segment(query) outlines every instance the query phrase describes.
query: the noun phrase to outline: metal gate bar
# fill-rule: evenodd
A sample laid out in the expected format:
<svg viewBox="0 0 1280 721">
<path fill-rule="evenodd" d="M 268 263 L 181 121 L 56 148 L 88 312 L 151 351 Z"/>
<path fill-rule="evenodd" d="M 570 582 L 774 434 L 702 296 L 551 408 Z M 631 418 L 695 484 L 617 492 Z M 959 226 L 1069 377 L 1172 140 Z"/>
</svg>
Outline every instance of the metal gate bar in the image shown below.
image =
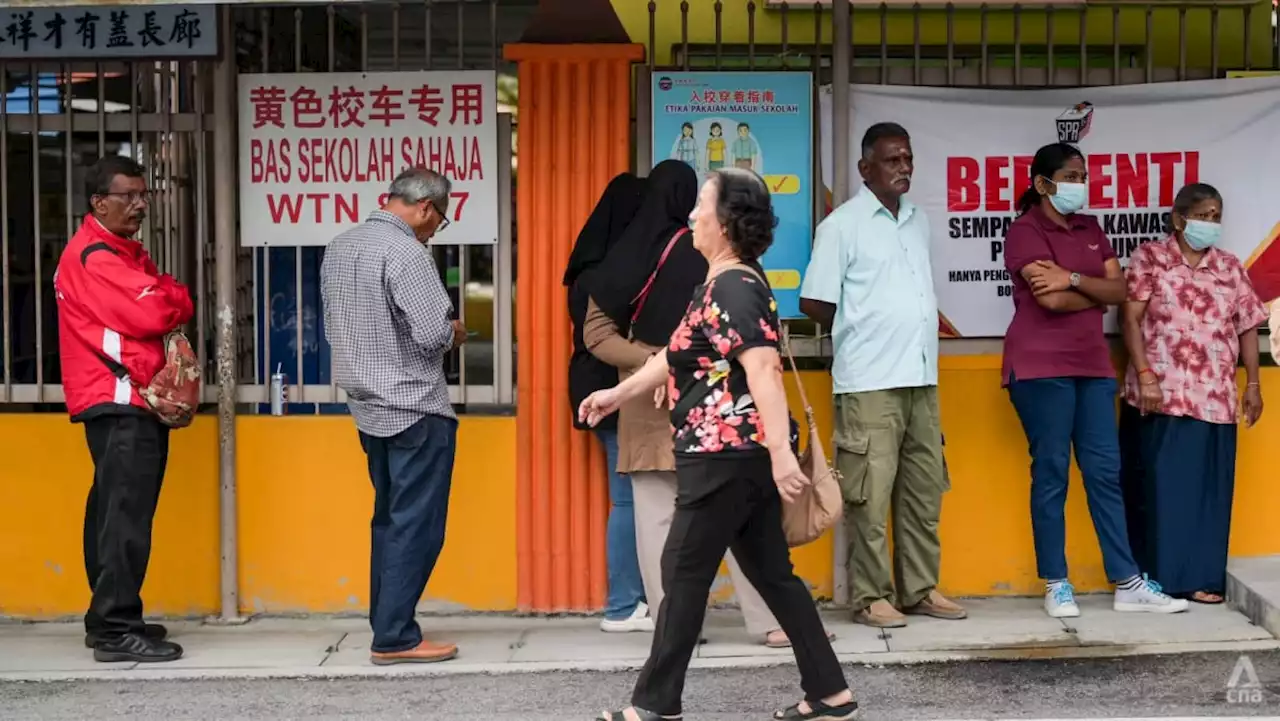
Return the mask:
<svg viewBox="0 0 1280 721">
<path fill-rule="evenodd" d="M 213 61 L 104 60 L 91 62 L 0 62 L 0 216 L 14 220 L 0 227 L 0 412 L 59 411 L 62 400 L 50 284 L 59 249 L 80 224 L 80 166 L 93 154 L 124 152 L 145 166 L 154 201 L 139 237 L 162 270 L 173 273 L 193 289 L 197 311 L 189 332 L 208 376 L 213 377 L 211 280 L 218 269 L 213 261 L 210 141 L 218 131 L 210 104 Z M 239 71 L 327 71 L 403 69 L 498 68 L 500 41 L 517 37 L 537 4 L 531 0 L 409 0 L 402 2 L 303 4 L 229 9 L 225 31 L 241 46 L 252 45 L 251 66 Z M 273 368 L 272 350 L 271 285 L 272 250 L 262 249 L 261 264 L 252 261 L 256 252 L 241 248 L 237 255 L 247 261 L 236 271 L 243 316 L 235 319 L 238 386 L 235 401 L 249 410 L 266 401 L 266 377 Z M 513 405 L 514 344 L 510 288 L 494 288 L 490 343 L 474 339 L 455 354 L 458 382 L 449 389 L 454 403 Z M 313 250 L 294 247 L 294 299 L 290 344 L 298 350 L 291 369 L 291 401 L 315 405 L 345 403 L 330 369 L 314 362 L 326 345 L 313 316 L 319 310 L 299 297 L 311 281 Z M 456 291 L 459 317 L 465 321 L 469 285 L 514 282 L 513 235 L 504 227 L 495 246 L 437 246 L 434 253 Z M 510 186 L 511 168 L 500 161 L 498 184 Z M 509 193 L 499 214 L 509 223 L 514 216 Z M 204 401 L 216 402 L 218 392 L 206 382 Z M 57 190 L 46 188 L 58 173 L 64 174 Z M 32 164 L 25 174 L 18 165 L 28 153 Z M 311 383 L 306 372 L 329 376 Z"/>
</svg>

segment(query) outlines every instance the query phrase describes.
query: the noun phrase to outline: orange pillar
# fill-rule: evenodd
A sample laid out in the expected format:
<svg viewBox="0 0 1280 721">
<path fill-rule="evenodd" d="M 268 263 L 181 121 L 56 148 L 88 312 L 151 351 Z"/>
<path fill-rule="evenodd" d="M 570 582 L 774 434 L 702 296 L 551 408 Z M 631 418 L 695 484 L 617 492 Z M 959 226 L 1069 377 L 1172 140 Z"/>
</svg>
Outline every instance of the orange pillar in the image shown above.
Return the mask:
<svg viewBox="0 0 1280 721">
<path fill-rule="evenodd" d="M 518 246 L 516 293 L 518 505 L 517 524 L 518 607 L 527 612 L 593 611 L 603 606 L 605 589 L 604 525 L 608 505 L 603 450 L 591 434 L 573 429 L 566 372 L 572 349 L 572 332 L 562 275 L 578 232 L 610 178 L 630 168 L 632 64 L 644 58 L 642 45 L 626 44 L 507 44 L 504 55 L 519 65 L 517 220 Z"/>
</svg>

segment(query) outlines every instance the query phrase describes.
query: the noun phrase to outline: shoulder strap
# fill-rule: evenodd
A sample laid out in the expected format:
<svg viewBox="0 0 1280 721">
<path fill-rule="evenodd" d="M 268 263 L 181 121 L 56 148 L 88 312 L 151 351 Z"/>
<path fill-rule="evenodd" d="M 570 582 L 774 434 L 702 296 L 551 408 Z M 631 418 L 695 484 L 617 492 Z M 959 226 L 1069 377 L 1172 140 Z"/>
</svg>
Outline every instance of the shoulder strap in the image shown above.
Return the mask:
<svg viewBox="0 0 1280 721">
<path fill-rule="evenodd" d="M 658 273 L 679 239 L 689 230 L 685 226 L 675 233 L 665 248 L 654 270 L 643 287 L 632 302 L 634 309 L 631 320 L 633 324 L 637 320 Z"/>
<path fill-rule="evenodd" d="M 788 336 L 784 328 L 780 328 L 780 344 L 786 357 L 791 371 L 810 427 L 814 427 L 815 421 L 814 412 L 809 402 L 790 348 Z M 744 264 L 738 264 L 725 270 L 740 268 L 748 272 L 763 283 L 766 288 L 770 288 L 768 281 L 764 278 L 753 268 Z"/>
</svg>

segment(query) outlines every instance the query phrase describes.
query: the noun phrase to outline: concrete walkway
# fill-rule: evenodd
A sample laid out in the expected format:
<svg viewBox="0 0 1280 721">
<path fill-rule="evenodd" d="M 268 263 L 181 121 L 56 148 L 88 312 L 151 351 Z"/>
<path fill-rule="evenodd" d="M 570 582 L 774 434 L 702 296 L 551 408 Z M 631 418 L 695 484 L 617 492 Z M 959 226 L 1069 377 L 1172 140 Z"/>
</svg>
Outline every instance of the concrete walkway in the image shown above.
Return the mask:
<svg viewBox="0 0 1280 721">
<path fill-rule="evenodd" d="M 559 670 L 620 670 L 640 667 L 649 651 L 651 634 L 606 634 L 598 631 L 598 619 L 489 616 L 423 617 L 422 624 L 429 636 L 456 641 L 461 646 L 459 658 L 442 664 L 376 667 L 369 663 L 370 630 L 363 618 L 256 619 L 240 627 L 215 627 L 192 621 L 169 623 L 171 637 L 185 646 L 186 656 L 175 663 L 147 665 L 96 663 L 83 644 L 83 631 L 77 623 L 0 624 L 0 680 L 137 679 L 380 676 L 398 674 L 508 673 Z M 885 664 L 988 658 L 1035 658 L 1156 654 L 1227 650 L 1243 652 L 1280 648 L 1280 641 L 1228 606 L 1194 606 L 1187 614 L 1117 614 L 1110 609 L 1110 595 L 1081 596 L 1082 617 L 1058 620 L 1045 616 L 1038 598 L 967 600 L 970 618 L 961 622 L 912 617 L 909 627 L 882 632 L 849 622 L 845 613 L 827 613 L 825 618 L 841 660 L 848 663 Z M 708 616 L 705 644 L 698 649 L 693 665 L 702 668 L 753 667 L 793 663 L 791 651 L 769 649 L 746 634 L 739 613 L 719 609 Z"/>
</svg>

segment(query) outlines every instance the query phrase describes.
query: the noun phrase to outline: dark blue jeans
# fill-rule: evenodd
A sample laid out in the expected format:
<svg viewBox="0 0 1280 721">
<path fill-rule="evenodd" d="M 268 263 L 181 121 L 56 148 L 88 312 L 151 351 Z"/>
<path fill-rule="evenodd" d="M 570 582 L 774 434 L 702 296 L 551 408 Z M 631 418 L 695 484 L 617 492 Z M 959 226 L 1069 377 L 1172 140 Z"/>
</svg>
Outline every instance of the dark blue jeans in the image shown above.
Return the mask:
<svg viewBox="0 0 1280 721">
<path fill-rule="evenodd" d="M 639 564 L 636 536 L 633 489 L 630 475 L 616 472 L 619 450 L 617 429 L 597 429 L 595 433 L 605 448 L 609 487 L 610 510 L 606 526 L 607 593 L 604 614 L 608 620 L 624 620 L 632 615 L 640 601 L 644 601 L 644 589 Z"/>
<path fill-rule="evenodd" d="M 1117 384 L 1113 378 L 1064 377 L 1021 381 L 1011 378 L 1009 394 L 1027 437 L 1032 464 L 1031 514 L 1039 577 L 1049 580 L 1067 579 L 1068 571 L 1065 553 L 1065 507 L 1072 447 L 1083 477 L 1088 505 L 1098 539 L 1107 576 L 1115 583 L 1139 574 L 1130 550 L 1120 479 L 1120 457 L 1115 400 Z"/>
<path fill-rule="evenodd" d="M 453 419 L 428 415 L 397 435 L 385 438 L 360 433 L 375 494 L 372 524 L 370 584 L 370 621 L 374 634 L 371 650 L 375 652 L 396 652 L 414 648 L 422 642 L 421 630 L 415 619 L 416 608 L 443 547 L 456 443 L 457 422 Z"/>
</svg>

